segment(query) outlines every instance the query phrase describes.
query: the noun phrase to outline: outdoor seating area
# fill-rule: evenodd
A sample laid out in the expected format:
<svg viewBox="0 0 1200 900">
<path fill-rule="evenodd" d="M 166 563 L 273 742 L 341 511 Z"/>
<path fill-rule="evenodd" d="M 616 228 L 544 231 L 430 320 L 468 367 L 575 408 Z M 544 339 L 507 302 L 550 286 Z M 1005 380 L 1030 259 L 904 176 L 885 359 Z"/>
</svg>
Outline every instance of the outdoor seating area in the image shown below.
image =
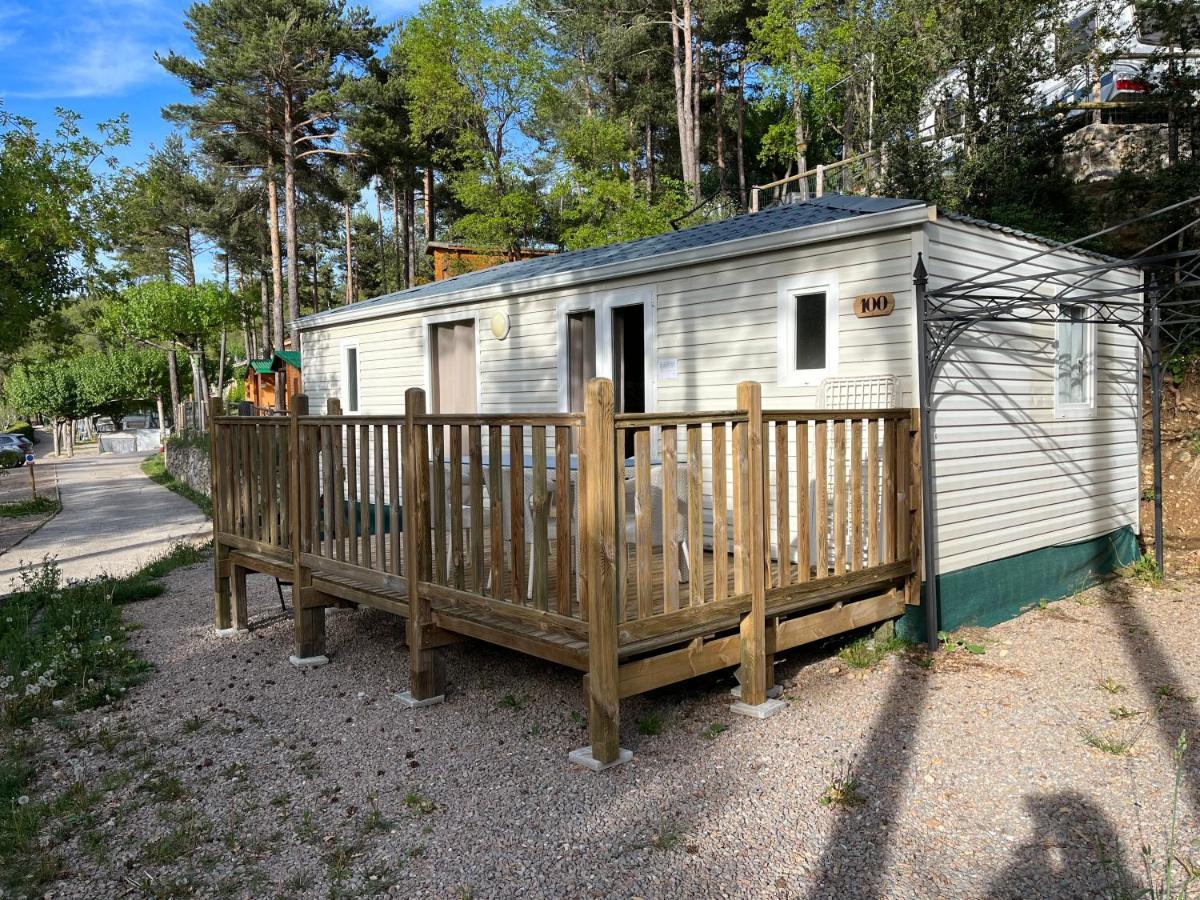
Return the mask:
<svg viewBox="0 0 1200 900">
<path fill-rule="evenodd" d="M 411 685 L 405 700 L 417 707 L 435 702 L 445 694 L 438 648 L 465 638 L 482 640 L 584 672 L 591 745 L 571 756 L 597 770 L 624 759 L 617 741 L 620 699 L 720 669 L 739 666 L 740 712 L 769 716 L 772 656 L 789 648 L 898 616 L 919 597 L 920 479 L 916 416 L 909 409 L 763 410 L 757 383 L 739 384 L 729 410 L 690 413 L 614 414 L 612 382 L 592 379 L 583 414 L 427 415 L 423 390 L 408 390 L 403 415 L 342 415 L 337 399 L 318 415 L 299 394 L 287 416 L 223 416 L 214 409 L 211 428 L 214 492 L 216 626 L 220 630 L 247 628 L 246 575 L 258 571 L 292 583 L 296 665 L 327 663 L 324 610 L 334 606 L 368 606 L 406 618 Z"/>
</svg>

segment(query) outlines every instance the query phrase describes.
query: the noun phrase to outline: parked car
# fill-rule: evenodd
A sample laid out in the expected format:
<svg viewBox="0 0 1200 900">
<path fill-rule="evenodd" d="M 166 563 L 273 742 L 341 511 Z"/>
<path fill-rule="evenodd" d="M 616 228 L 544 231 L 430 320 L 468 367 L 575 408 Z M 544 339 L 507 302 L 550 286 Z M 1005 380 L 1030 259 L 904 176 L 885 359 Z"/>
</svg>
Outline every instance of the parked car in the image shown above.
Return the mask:
<svg viewBox="0 0 1200 900">
<path fill-rule="evenodd" d="M 32 440 L 20 433 L 11 432 L 3 434 L 5 438 L 15 438 L 23 449 L 23 452 L 28 453 L 33 451 L 34 444 Z"/>
<path fill-rule="evenodd" d="M 5 434 L 0 434 L 0 452 L 8 451 L 16 454 L 20 457 L 16 464 L 22 467 L 25 463 L 25 454 L 32 451 L 32 444 L 23 435 Z"/>
</svg>

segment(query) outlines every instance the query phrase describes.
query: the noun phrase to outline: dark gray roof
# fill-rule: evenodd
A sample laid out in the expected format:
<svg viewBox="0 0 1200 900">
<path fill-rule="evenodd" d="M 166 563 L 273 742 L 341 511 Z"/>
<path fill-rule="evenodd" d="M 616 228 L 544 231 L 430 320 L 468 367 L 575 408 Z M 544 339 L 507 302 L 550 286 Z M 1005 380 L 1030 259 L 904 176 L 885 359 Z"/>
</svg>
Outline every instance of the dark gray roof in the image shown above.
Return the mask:
<svg viewBox="0 0 1200 900">
<path fill-rule="evenodd" d="M 1053 248 L 1060 248 L 1061 242 L 1008 226 L 1001 225 L 960 213 L 939 209 L 938 214 L 939 218 L 944 218 L 1016 237 Z M 1124 262 L 1124 260 L 1097 252 L 1077 247 L 1072 247 L 1064 251 L 1108 262 Z"/>
<path fill-rule="evenodd" d="M 511 282 L 594 268 L 614 263 L 650 258 L 665 254 L 905 208 L 924 205 L 923 201 L 861 196 L 827 195 L 797 203 L 787 203 L 756 212 L 641 239 L 507 263 L 351 304 L 320 316 L 325 321 L 411 300 L 416 301 L 464 290 L 488 288 Z"/>
</svg>

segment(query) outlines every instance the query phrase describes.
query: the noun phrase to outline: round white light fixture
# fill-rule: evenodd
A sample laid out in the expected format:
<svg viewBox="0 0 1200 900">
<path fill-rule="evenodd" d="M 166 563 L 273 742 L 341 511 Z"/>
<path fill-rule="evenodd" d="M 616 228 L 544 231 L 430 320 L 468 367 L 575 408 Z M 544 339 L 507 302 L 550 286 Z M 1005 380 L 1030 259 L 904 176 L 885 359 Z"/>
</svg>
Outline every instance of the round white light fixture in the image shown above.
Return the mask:
<svg viewBox="0 0 1200 900">
<path fill-rule="evenodd" d="M 504 340 L 508 335 L 511 329 L 509 316 L 506 313 L 500 312 L 493 314 L 490 320 L 490 326 L 492 334 L 499 340 Z"/>
</svg>

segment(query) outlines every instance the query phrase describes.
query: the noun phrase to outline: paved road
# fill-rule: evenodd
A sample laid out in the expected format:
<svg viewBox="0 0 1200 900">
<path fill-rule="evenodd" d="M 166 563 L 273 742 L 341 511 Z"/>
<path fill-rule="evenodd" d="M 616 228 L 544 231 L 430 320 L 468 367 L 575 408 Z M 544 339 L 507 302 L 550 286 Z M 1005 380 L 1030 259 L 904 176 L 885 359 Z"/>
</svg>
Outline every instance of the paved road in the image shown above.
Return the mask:
<svg viewBox="0 0 1200 900">
<path fill-rule="evenodd" d="M 86 455 L 59 461 L 39 460 L 39 467 L 53 465 L 57 472 L 63 510 L 37 532 L 0 557 L 0 593 L 8 592 L 22 562 L 39 561 L 46 555 L 56 557 L 66 579 L 82 579 L 104 574 L 124 575 L 134 571 L 169 548 L 175 539 L 208 537 L 212 525 L 191 502 L 150 481 L 139 469 L 145 453 L 101 456 L 85 451 Z"/>
</svg>

